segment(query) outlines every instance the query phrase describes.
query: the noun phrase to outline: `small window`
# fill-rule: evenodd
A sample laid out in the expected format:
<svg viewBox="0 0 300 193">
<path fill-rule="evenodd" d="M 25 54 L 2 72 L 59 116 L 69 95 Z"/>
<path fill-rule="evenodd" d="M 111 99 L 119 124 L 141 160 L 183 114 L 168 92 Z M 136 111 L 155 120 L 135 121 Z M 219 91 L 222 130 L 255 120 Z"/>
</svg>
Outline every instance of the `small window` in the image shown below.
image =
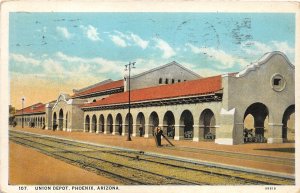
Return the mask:
<svg viewBox="0 0 300 193">
<path fill-rule="evenodd" d="M 159 84 L 162 84 L 162 78 L 159 79 Z"/>
<path fill-rule="evenodd" d="M 168 84 L 168 79 L 166 79 L 165 82 L 165 84 Z"/>
<path fill-rule="evenodd" d="M 181 82 L 180 78 L 179 80 L 178 78 L 178 82 Z"/>
<path fill-rule="evenodd" d="M 172 78 L 172 84 L 175 82 L 174 78 L 173 80 Z"/>
<path fill-rule="evenodd" d="M 184 82 L 186 81 L 185 79 Z"/>
<path fill-rule="evenodd" d="M 274 78 L 273 83 L 276 87 L 277 86 L 280 85 L 281 79 L 279 78 Z"/>
<path fill-rule="evenodd" d="M 94 99 L 93 102 L 96 102 L 96 99 Z"/>
</svg>

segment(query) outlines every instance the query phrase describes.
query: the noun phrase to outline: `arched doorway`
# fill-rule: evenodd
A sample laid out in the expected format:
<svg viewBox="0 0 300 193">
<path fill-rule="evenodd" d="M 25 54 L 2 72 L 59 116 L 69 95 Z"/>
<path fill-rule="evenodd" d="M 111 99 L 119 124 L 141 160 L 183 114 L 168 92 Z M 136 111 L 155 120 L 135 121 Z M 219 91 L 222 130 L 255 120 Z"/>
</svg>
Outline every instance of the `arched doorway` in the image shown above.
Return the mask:
<svg viewBox="0 0 300 193">
<path fill-rule="evenodd" d="M 114 132 L 113 131 L 113 118 L 111 114 L 109 114 L 107 118 L 107 131 L 110 133 Z"/>
<path fill-rule="evenodd" d="M 125 132 L 126 130 L 128 134 L 129 131 L 131 135 L 132 134 L 133 126 L 133 119 L 131 114 L 127 113 L 125 120 Z"/>
<path fill-rule="evenodd" d="M 163 121 L 163 132 L 167 134 L 168 137 L 173 138 L 174 138 L 175 134 L 175 126 L 174 128 L 175 120 L 174 115 L 171 111 L 167 111 L 164 116 Z"/>
<path fill-rule="evenodd" d="M 154 136 L 154 128 L 158 126 L 159 125 L 159 121 L 158 114 L 154 111 L 150 114 L 149 121 L 149 129 L 150 129 L 153 136 Z"/>
<path fill-rule="evenodd" d="M 213 112 L 209 109 L 206 109 L 201 113 L 200 118 L 200 127 L 203 127 L 203 138 L 206 139 L 210 140 L 214 140 L 216 136 L 215 125 L 215 117 Z"/>
<path fill-rule="evenodd" d="M 101 114 L 99 118 L 99 131 L 103 133 L 104 131 L 104 116 Z"/>
<path fill-rule="evenodd" d="M 266 142 L 266 136 L 265 138 L 266 132 L 265 125 L 265 121 L 269 114 L 268 108 L 262 103 L 252 103 L 246 110 L 244 116 L 244 142 Z M 252 125 L 255 127 L 253 128 L 246 128 L 245 126 L 245 122 L 246 118 L 249 120 L 253 119 L 253 124 L 249 123 L 249 121 L 246 122 L 248 122 L 247 125 Z M 249 114 L 253 115 L 249 117 Z"/>
<path fill-rule="evenodd" d="M 89 115 L 86 115 L 85 122 L 85 131 L 88 132 L 90 131 L 90 119 Z"/>
<path fill-rule="evenodd" d="M 53 114 L 53 125 L 52 123 L 53 130 L 56 130 L 57 128 L 57 115 L 55 111 Z M 34 126 L 35 122 L 34 124 L 34 118 L 33 121 L 33 128 Z"/>
<path fill-rule="evenodd" d="M 188 110 L 187 110 L 183 111 L 183 112 L 180 117 L 180 123 L 181 127 L 183 127 L 184 134 L 184 138 L 187 139 L 192 139 L 193 137 L 193 128 L 194 122 L 192 113 Z"/>
<path fill-rule="evenodd" d="M 63 115 L 63 111 L 64 110 L 60 109 L 59 114 L 59 130 L 62 130 L 63 128 L 63 118 L 64 120 Z"/>
<path fill-rule="evenodd" d="M 91 128 L 92 132 L 96 132 L 97 128 L 97 119 L 96 115 L 93 115 L 92 118 L 92 127 Z"/>
<path fill-rule="evenodd" d="M 282 134 L 283 142 L 295 142 L 295 105 L 290 105 L 285 111 L 283 115 L 282 122 L 283 126 L 282 127 Z"/>
<path fill-rule="evenodd" d="M 145 118 L 143 113 L 141 112 L 139 113 L 138 113 L 136 121 L 136 128 L 137 136 L 141 136 L 140 137 L 144 136 L 145 132 Z"/>
<path fill-rule="evenodd" d="M 116 117 L 116 131 L 114 131 L 120 135 L 122 135 L 123 130 L 122 125 L 123 127 L 122 122 L 122 117 L 120 113 L 118 113 Z"/>
</svg>

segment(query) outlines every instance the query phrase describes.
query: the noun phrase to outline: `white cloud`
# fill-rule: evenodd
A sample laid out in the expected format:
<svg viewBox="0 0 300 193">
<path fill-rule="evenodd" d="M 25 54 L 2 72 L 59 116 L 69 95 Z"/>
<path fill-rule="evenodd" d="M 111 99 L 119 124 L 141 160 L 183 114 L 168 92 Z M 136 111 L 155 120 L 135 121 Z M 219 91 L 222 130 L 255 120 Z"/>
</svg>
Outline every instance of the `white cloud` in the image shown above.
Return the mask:
<svg viewBox="0 0 300 193">
<path fill-rule="evenodd" d="M 156 45 L 155 47 L 161 50 L 163 53 L 162 57 L 165 58 L 169 58 L 176 55 L 176 53 L 170 45 L 165 41 L 159 38 L 155 38 Z"/>
<path fill-rule="evenodd" d="M 280 51 L 287 55 L 289 59 L 290 59 L 293 64 L 294 61 L 294 55 L 295 51 L 294 48 L 290 47 L 287 42 L 283 41 L 284 42 L 274 41 L 269 42 L 271 43 L 266 44 L 261 42 L 255 41 L 245 41 L 241 46 L 241 50 L 252 57 L 253 58 L 258 58 L 262 57 L 265 53 L 275 51 Z"/>
<path fill-rule="evenodd" d="M 87 71 L 88 70 L 92 73 L 91 64 L 94 64 L 96 67 L 95 72 L 102 73 L 112 72 L 119 73 L 121 74 L 123 70 L 124 66 L 125 63 L 121 61 L 114 61 L 108 60 L 104 58 L 99 57 L 91 58 L 84 58 L 73 56 L 69 56 L 61 52 L 57 52 L 56 55 L 60 61 L 61 60 L 77 65 L 75 64 L 80 64 L 82 69 Z"/>
<path fill-rule="evenodd" d="M 222 74 L 225 74 L 224 71 L 220 71 L 212 69 L 206 68 L 202 68 L 195 71 L 197 73 L 201 76 L 206 77 L 214 76 Z"/>
<path fill-rule="evenodd" d="M 117 46 L 122 47 L 126 47 L 135 45 L 142 48 L 142 49 L 146 49 L 148 47 L 149 43 L 149 41 L 144 40 L 139 36 L 138 35 L 131 32 L 123 33 L 119 31 L 116 30 L 114 31 L 115 35 L 111 35 L 109 36 L 111 39 Z"/>
<path fill-rule="evenodd" d="M 292 48 L 287 44 L 289 43 L 285 42 L 272 41 L 271 43 L 274 45 L 275 49 L 275 50 L 280 51 L 286 54 L 294 54 L 295 52 L 294 48 Z"/>
<path fill-rule="evenodd" d="M 138 35 L 132 33 L 130 34 L 133 42 L 137 44 L 137 45 L 143 49 L 146 49 L 148 47 L 149 41 L 146 41 L 140 38 Z"/>
<path fill-rule="evenodd" d="M 30 57 L 27 57 L 21 54 L 12 54 L 14 53 L 10 54 L 10 59 L 16 62 L 20 63 L 29 64 L 35 66 L 36 66 L 40 65 L 40 61 Z"/>
<path fill-rule="evenodd" d="M 83 31 L 86 36 L 86 37 L 92 41 L 102 41 L 100 37 L 99 36 L 98 29 L 95 27 L 91 25 L 86 26 L 88 27 L 81 25 L 80 27 Z"/>
<path fill-rule="evenodd" d="M 67 28 L 58 26 L 57 25 L 56 30 L 59 34 L 60 32 L 60 36 L 61 34 L 64 38 L 69 39 L 74 35 L 70 33 Z"/>
<path fill-rule="evenodd" d="M 270 46 L 260 42 L 256 41 L 248 41 L 244 42 L 241 46 L 242 49 L 246 54 L 251 55 L 263 55 L 264 53 L 272 51 L 272 48 Z M 246 46 L 249 45 L 251 46 Z"/>
<path fill-rule="evenodd" d="M 49 59 L 45 59 L 42 63 L 43 68 L 44 66 L 45 72 L 45 73 L 54 74 L 58 75 L 59 76 L 63 74 L 64 74 L 65 70 L 60 62 L 47 58 Z"/>
<path fill-rule="evenodd" d="M 188 46 L 194 54 L 203 54 L 207 55 L 209 60 L 212 60 L 220 63 L 223 65 L 215 66 L 220 69 L 224 69 L 233 67 L 234 64 L 237 64 L 241 66 L 245 66 L 249 63 L 243 59 L 238 58 L 230 54 L 229 54 L 222 50 L 217 49 L 210 47 L 197 47 L 189 43 L 185 45 Z"/>
<path fill-rule="evenodd" d="M 110 35 L 111 40 L 115 43 L 113 44 L 115 44 L 120 47 L 127 47 L 127 45 L 124 39 L 123 40 L 120 36 L 114 35 Z"/>
</svg>

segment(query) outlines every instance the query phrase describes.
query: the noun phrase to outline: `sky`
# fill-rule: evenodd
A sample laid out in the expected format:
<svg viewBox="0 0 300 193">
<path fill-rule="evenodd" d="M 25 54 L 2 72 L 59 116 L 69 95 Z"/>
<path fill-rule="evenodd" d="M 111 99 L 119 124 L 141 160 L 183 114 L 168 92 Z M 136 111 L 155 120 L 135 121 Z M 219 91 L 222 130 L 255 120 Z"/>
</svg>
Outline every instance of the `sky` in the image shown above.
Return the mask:
<svg viewBox="0 0 300 193">
<path fill-rule="evenodd" d="M 124 77 L 124 66 L 130 62 L 136 62 L 136 68 L 131 72 L 135 74 L 175 61 L 202 76 L 211 76 L 224 73 L 240 71 L 252 62 L 256 61 L 267 52 L 274 51 L 280 51 L 286 54 L 290 61 L 294 64 L 295 56 L 295 15 L 288 13 L 151 13 L 59 13 L 53 12 L 41 13 L 13 12 L 9 16 L 9 68 L 11 104 L 17 108 L 21 108 L 21 98 L 25 96 L 25 107 L 40 102 L 46 103 L 56 99 L 60 93 L 72 94 L 72 89 L 78 89 L 108 79 L 118 80 Z"/>
</svg>

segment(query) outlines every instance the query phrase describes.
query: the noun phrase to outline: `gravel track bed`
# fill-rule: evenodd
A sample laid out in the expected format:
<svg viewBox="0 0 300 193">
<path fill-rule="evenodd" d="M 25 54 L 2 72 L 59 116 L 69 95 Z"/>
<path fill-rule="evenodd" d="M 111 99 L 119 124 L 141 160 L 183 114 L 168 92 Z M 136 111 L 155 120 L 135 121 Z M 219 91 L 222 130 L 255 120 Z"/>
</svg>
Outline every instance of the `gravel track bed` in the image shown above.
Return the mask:
<svg viewBox="0 0 300 193">
<path fill-rule="evenodd" d="M 163 158 L 148 155 L 144 155 L 143 152 L 135 151 L 124 151 L 106 147 L 100 147 L 82 143 L 50 138 L 50 137 L 43 137 L 35 135 L 19 133 L 10 131 L 10 138 L 18 141 L 34 147 L 37 143 L 41 145 L 39 147 L 44 154 L 46 152 L 52 156 L 60 157 L 60 159 L 66 159 L 65 161 L 70 162 L 75 161 L 75 165 L 91 170 L 97 173 L 97 168 L 101 170 L 105 173 L 116 173 L 126 178 L 130 178 L 136 181 L 137 184 L 200 184 L 229 185 L 252 184 L 282 184 L 289 185 L 294 184 L 293 180 L 250 173 L 226 169 L 201 165 Z M 124 184 L 136 184 L 134 183 L 127 183 L 125 179 Z"/>
</svg>

